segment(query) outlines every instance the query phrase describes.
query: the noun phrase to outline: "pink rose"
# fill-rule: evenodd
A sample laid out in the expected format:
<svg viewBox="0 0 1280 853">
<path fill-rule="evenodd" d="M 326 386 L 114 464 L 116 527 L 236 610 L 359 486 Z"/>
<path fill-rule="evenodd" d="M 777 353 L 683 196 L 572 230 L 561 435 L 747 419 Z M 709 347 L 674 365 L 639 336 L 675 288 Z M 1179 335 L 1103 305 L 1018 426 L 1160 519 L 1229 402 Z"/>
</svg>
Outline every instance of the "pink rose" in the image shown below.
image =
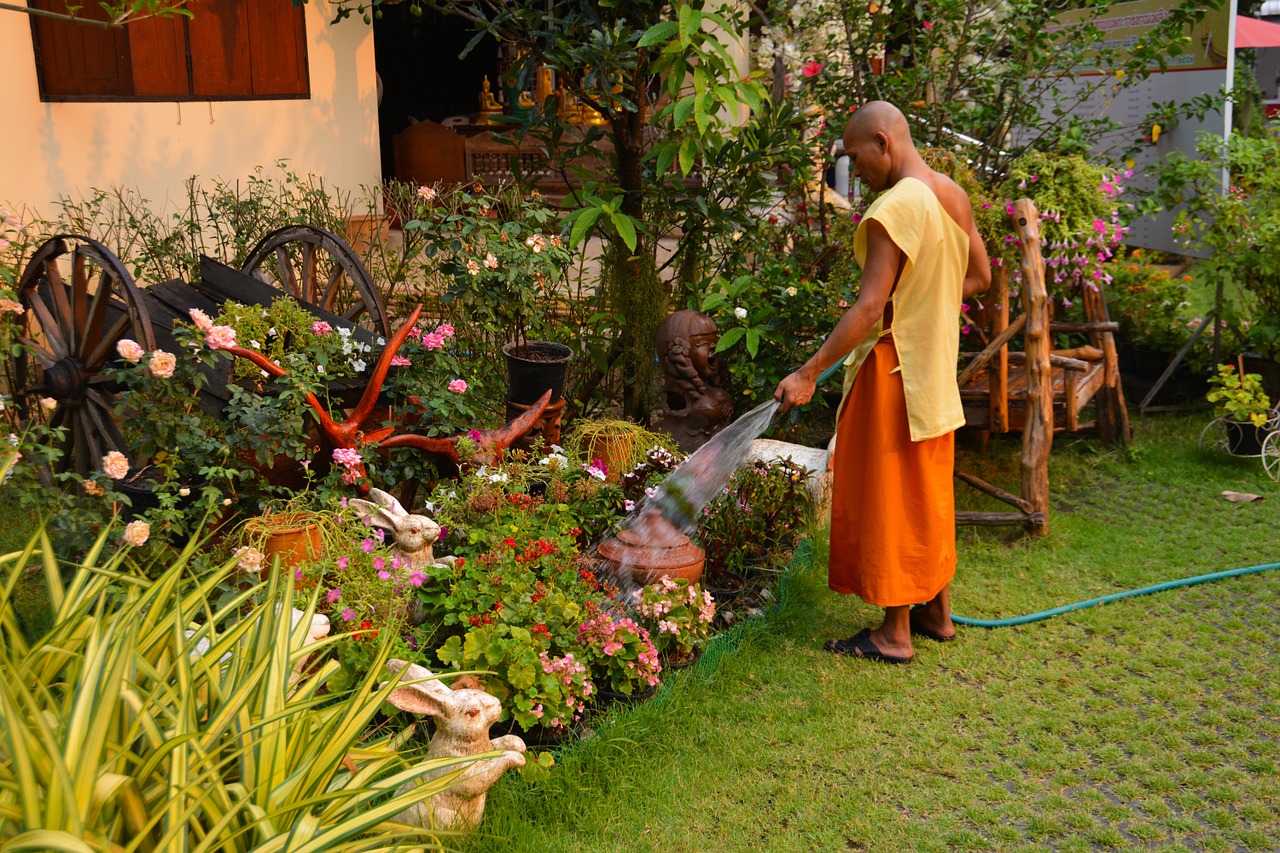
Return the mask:
<svg viewBox="0 0 1280 853">
<path fill-rule="evenodd" d="M 438 331 L 433 333 L 423 335 L 422 340 L 423 347 L 429 350 L 443 349 L 444 343 L 444 337 Z"/>
<path fill-rule="evenodd" d="M 213 324 L 210 318 L 203 312 L 197 309 L 189 309 L 189 315 L 197 328 L 201 331 L 207 333 L 213 328 Z"/>
<path fill-rule="evenodd" d="M 445 323 L 437 327 L 435 334 L 439 335 L 443 340 L 453 336 L 456 333 L 454 328 L 451 324 Z"/>
<path fill-rule="evenodd" d="M 411 360 L 398 354 L 393 356 L 390 362 L 390 366 L 401 367 L 406 367 L 411 365 Z"/>
<path fill-rule="evenodd" d="M 176 367 L 176 355 L 160 350 L 153 352 L 149 365 L 150 372 L 154 377 L 166 379 L 172 377 Z"/>
<path fill-rule="evenodd" d="M 102 469 L 111 479 L 118 480 L 124 479 L 128 475 L 129 465 L 128 460 L 121 452 L 112 450 L 102 458 Z"/>
<path fill-rule="evenodd" d="M 448 385 L 448 390 L 452 392 L 461 394 L 466 392 L 468 387 L 466 381 L 461 379 L 453 379 Z"/>
<path fill-rule="evenodd" d="M 122 539 L 126 545 L 137 547 L 145 544 L 149 537 L 150 530 L 148 522 L 138 520 L 129 523 L 125 528 Z"/>
<path fill-rule="evenodd" d="M 144 354 L 144 350 L 139 344 L 132 340 L 128 339 L 121 339 L 117 344 L 116 348 L 119 355 L 123 358 L 132 363 L 138 363 Z"/>
<path fill-rule="evenodd" d="M 229 326 L 222 325 L 220 326 L 214 326 L 207 331 L 205 341 L 208 348 L 216 350 L 227 349 L 236 345 L 236 331 Z"/>
</svg>

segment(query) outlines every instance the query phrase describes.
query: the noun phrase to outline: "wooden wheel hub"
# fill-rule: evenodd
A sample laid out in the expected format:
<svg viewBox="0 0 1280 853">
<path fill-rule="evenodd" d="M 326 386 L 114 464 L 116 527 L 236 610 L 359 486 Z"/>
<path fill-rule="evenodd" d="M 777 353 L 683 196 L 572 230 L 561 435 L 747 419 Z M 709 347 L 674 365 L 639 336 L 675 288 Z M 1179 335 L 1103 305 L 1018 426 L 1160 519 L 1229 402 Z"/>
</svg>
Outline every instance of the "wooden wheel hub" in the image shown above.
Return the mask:
<svg viewBox="0 0 1280 853">
<path fill-rule="evenodd" d="M 48 395 L 60 402 L 83 400 L 89 384 L 90 375 L 84 369 L 84 365 L 78 358 L 69 357 L 61 360 L 45 371 L 44 382 Z"/>
</svg>

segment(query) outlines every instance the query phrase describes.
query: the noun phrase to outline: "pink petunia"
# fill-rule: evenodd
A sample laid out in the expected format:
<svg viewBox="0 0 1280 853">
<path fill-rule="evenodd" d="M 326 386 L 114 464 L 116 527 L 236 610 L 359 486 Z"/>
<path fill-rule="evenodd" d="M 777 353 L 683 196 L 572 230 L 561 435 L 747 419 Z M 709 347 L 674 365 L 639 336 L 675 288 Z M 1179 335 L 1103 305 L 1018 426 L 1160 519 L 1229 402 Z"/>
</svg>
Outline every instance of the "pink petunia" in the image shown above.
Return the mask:
<svg viewBox="0 0 1280 853">
<path fill-rule="evenodd" d="M 337 566 L 339 570 L 347 570 L 349 563 L 348 558 L 344 556 L 337 558 Z"/>
<path fill-rule="evenodd" d="M 354 610 L 348 607 L 343 609 L 341 613 L 341 617 L 344 622 L 350 622 L 354 620 L 356 615 Z"/>
<path fill-rule="evenodd" d="M 332 588 L 327 592 L 326 597 L 328 603 L 332 604 L 338 601 L 341 597 L 341 588 Z"/>
<path fill-rule="evenodd" d="M 376 544 L 372 538 L 367 538 L 361 541 L 361 550 L 366 553 L 370 553 L 376 548 Z"/>
</svg>

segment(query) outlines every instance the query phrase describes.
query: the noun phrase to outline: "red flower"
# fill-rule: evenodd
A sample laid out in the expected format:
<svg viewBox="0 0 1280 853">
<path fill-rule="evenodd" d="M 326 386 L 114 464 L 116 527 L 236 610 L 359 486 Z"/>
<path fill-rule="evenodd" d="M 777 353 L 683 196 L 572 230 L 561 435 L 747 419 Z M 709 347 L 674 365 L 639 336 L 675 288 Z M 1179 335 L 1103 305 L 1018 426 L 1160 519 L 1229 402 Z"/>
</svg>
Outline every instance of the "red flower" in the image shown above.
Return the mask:
<svg viewBox="0 0 1280 853">
<path fill-rule="evenodd" d="M 817 76 L 823 68 L 823 64 L 813 60 L 802 67 L 802 73 L 805 77 L 810 78 Z"/>
<path fill-rule="evenodd" d="M 531 631 L 531 633 L 540 633 L 549 638 L 549 630 L 546 625 L 541 624 L 537 624 Z"/>
<path fill-rule="evenodd" d="M 932 23 L 928 21 L 923 21 L 921 25 L 924 30 L 928 31 L 932 31 L 934 27 Z"/>
<path fill-rule="evenodd" d="M 504 544 L 510 547 L 516 547 L 516 543 L 513 537 L 507 537 L 503 539 L 503 544 Z"/>
</svg>

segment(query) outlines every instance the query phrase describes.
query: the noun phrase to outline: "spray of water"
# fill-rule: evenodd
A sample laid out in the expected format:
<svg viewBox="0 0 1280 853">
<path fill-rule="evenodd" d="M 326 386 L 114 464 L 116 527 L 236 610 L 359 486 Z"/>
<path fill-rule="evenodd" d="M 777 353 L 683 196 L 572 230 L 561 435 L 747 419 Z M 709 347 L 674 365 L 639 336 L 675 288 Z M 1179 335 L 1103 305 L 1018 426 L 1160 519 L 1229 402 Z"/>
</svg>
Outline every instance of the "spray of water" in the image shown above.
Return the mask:
<svg viewBox="0 0 1280 853">
<path fill-rule="evenodd" d="M 653 496 L 642 502 L 622 521 L 616 539 L 626 541 L 630 546 L 617 570 L 606 560 L 598 560 L 597 571 L 608 576 L 621 591 L 620 600 L 631 601 L 637 596 L 639 587 L 632 579 L 631 568 L 653 565 L 646 561 L 657 558 L 674 545 L 687 541 L 684 537 L 695 529 L 700 512 L 725 488 L 734 472 L 746 459 L 751 443 L 767 428 L 779 406 L 776 401 L 769 401 L 748 412 L 693 453 L 665 479 Z"/>
</svg>

